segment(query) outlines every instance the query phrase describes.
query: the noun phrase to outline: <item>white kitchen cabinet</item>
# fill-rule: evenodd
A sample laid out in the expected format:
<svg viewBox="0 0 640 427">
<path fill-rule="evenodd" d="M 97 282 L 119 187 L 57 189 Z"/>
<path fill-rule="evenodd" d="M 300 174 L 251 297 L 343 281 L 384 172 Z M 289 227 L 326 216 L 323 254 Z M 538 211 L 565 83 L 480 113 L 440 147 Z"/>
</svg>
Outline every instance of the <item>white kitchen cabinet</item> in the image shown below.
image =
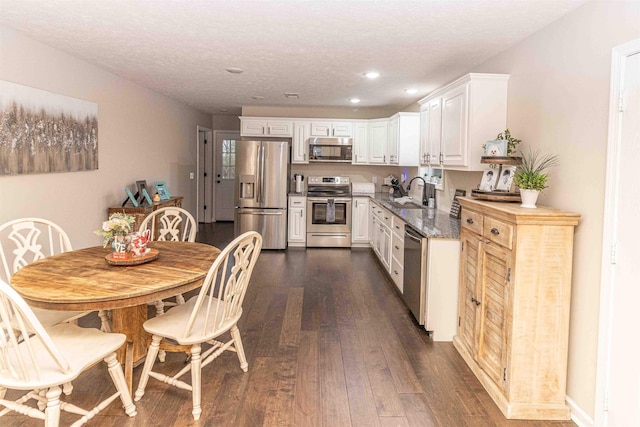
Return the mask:
<svg viewBox="0 0 640 427">
<path fill-rule="evenodd" d="M 289 196 L 288 217 L 288 242 L 289 246 L 306 246 L 306 196 Z"/>
<path fill-rule="evenodd" d="M 368 131 L 369 135 L 369 164 L 388 164 L 387 152 L 388 128 L 389 120 L 387 119 L 376 119 L 369 121 L 369 127 Z"/>
<path fill-rule="evenodd" d="M 283 120 L 260 118 L 246 118 L 240 117 L 241 123 L 241 136 L 264 136 L 287 137 L 293 137 L 293 122 L 290 120 Z"/>
<path fill-rule="evenodd" d="M 353 134 L 353 153 L 352 164 L 369 164 L 368 153 L 368 147 L 369 143 L 368 136 L 368 130 L 369 126 L 368 121 L 358 121 L 353 124 L 354 131 Z"/>
<path fill-rule="evenodd" d="M 309 148 L 308 139 L 310 136 L 311 122 L 297 121 L 294 124 L 294 130 L 292 142 L 292 148 L 291 163 L 304 164 L 310 163 L 308 154 Z"/>
<path fill-rule="evenodd" d="M 370 201 L 371 206 L 370 210 L 372 218 L 372 228 L 370 232 L 373 238 L 372 241 L 372 246 L 384 268 L 389 272 L 391 264 L 392 223 L 394 215 L 386 209 L 373 201 Z"/>
<path fill-rule="evenodd" d="M 418 166 L 419 162 L 420 124 L 420 113 L 408 113 L 402 112 L 396 114 L 390 118 L 388 132 L 387 155 L 389 160 L 388 164 L 404 166 Z"/>
<path fill-rule="evenodd" d="M 441 160 L 440 151 L 441 119 L 441 98 L 437 98 L 421 106 L 420 117 L 420 163 L 425 166 L 434 165 L 440 166 Z"/>
<path fill-rule="evenodd" d="M 464 76 L 448 85 L 433 92 L 418 102 L 421 106 L 421 141 L 420 160 L 421 164 L 442 166 L 446 169 L 471 170 L 484 170 L 485 166 L 480 163 L 483 152 L 482 146 L 506 128 L 507 100 L 507 87 L 509 75 L 501 74 L 483 74 L 473 73 Z"/>
<path fill-rule="evenodd" d="M 313 121 L 311 124 L 311 137 L 353 137 L 353 127 L 351 122 L 345 122 Z"/>
<path fill-rule="evenodd" d="M 369 210 L 370 208 L 369 197 L 353 197 L 352 202 L 352 244 L 356 245 L 361 244 L 369 244 Z"/>
<path fill-rule="evenodd" d="M 396 216 L 393 216 L 392 221 L 391 246 L 391 262 L 389 272 L 392 279 L 401 293 L 403 293 L 404 269 L 404 234 L 405 222 Z"/>
</svg>

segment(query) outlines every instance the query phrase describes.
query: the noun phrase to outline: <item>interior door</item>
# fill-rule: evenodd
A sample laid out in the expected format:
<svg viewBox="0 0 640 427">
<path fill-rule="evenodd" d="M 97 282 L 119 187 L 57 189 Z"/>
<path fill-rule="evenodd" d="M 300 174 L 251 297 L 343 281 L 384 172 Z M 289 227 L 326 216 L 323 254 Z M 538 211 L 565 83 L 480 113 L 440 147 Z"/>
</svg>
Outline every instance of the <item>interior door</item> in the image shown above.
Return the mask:
<svg viewBox="0 0 640 427">
<path fill-rule="evenodd" d="M 236 143 L 239 138 L 239 132 L 223 131 L 215 131 L 214 139 L 215 153 L 215 221 L 234 221 L 234 188 L 236 175 L 235 170 Z"/>
<path fill-rule="evenodd" d="M 598 365 L 603 367 L 599 373 L 598 396 L 595 425 L 610 426 L 640 426 L 640 339 L 634 328 L 640 323 L 640 312 L 637 307 L 640 298 L 638 253 L 640 205 L 640 188 L 637 184 L 637 166 L 640 162 L 640 64 L 640 39 L 614 50 L 614 64 L 612 76 L 612 107 L 610 121 L 610 138 L 607 156 L 607 173 L 603 252 L 603 268 L 601 300 L 601 336 Z"/>
</svg>

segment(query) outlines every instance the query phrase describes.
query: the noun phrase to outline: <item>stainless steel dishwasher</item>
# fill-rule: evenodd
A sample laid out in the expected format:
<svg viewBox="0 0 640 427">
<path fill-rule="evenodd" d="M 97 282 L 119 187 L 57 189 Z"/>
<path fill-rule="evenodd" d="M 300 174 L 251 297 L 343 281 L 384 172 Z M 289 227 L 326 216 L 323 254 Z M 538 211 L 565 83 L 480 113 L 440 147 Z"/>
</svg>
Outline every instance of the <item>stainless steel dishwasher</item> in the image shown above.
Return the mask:
<svg viewBox="0 0 640 427">
<path fill-rule="evenodd" d="M 411 227 L 405 224 L 404 245 L 404 267 L 403 290 L 403 299 L 417 321 L 419 325 L 423 325 L 425 321 L 426 291 L 425 286 L 426 286 L 427 250 L 428 250 L 427 239 Z"/>
</svg>

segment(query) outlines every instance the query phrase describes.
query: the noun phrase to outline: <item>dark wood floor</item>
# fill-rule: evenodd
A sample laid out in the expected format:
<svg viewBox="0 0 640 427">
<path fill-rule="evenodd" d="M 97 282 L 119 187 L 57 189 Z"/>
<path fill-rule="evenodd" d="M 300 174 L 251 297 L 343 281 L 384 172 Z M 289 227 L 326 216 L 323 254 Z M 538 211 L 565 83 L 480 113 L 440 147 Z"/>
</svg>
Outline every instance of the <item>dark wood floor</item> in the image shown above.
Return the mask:
<svg viewBox="0 0 640 427">
<path fill-rule="evenodd" d="M 145 396 L 137 405 L 138 415 L 132 419 L 126 417 L 117 402 L 93 420 L 88 425 L 128 427 L 139 426 L 391 426 L 496 426 L 558 427 L 576 426 L 570 422 L 532 421 L 511 421 L 505 419 L 450 343 L 434 343 L 415 322 L 396 293 L 392 284 L 369 249 L 291 249 L 284 251 L 262 251 L 244 303 L 244 315 L 239 324 L 249 365 L 248 373 L 241 372 L 235 353 L 226 353 L 203 370 L 203 414 L 199 423 L 192 420 L 190 394 L 150 380 Z M 110 381 L 102 363 L 74 382 L 73 403 L 96 402 L 96 395 L 107 395 L 101 388 Z M 200 225 L 199 240 L 221 247 L 233 239 L 232 223 Z M 42 425 L 34 420 L 21 424 L 25 417 L 7 416 L 0 420 L 2 426 Z M 168 354 L 165 368 L 174 368 L 184 362 L 184 354 Z M 139 366 L 134 372 L 134 388 L 142 371 Z M 72 418 L 64 414 L 61 425 L 68 425 Z"/>
</svg>

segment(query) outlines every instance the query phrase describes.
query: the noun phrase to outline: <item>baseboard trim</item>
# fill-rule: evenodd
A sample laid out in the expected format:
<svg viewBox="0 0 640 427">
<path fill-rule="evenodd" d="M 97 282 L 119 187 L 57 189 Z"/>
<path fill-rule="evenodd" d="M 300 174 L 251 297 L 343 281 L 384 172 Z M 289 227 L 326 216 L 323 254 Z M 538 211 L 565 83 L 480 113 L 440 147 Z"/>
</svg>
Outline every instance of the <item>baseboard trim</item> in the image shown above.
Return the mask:
<svg viewBox="0 0 640 427">
<path fill-rule="evenodd" d="M 571 420 L 579 426 L 577 427 L 594 427 L 594 422 L 583 409 L 579 407 L 573 400 L 566 396 L 566 402 L 569 407 L 571 411 Z"/>
</svg>

